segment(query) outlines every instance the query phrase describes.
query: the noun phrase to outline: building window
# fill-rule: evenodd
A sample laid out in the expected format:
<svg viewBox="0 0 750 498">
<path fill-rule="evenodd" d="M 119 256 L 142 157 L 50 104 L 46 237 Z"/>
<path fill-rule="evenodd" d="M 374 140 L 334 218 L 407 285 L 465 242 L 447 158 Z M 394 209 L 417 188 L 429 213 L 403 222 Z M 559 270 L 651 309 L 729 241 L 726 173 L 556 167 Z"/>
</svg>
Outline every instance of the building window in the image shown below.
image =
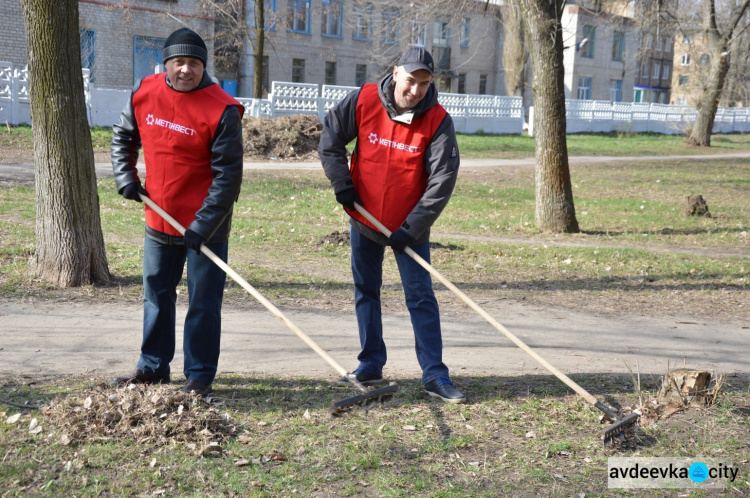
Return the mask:
<svg viewBox="0 0 750 498">
<path fill-rule="evenodd" d="M 449 39 L 450 33 L 449 24 L 449 20 L 440 20 L 434 22 L 433 46 L 448 46 Z"/>
<path fill-rule="evenodd" d="M 587 58 L 593 58 L 595 53 L 595 43 L 596 27 L 589 25 L 584 25 L 582 35 L 583 37 L 579 45 L 582 51 L 581 56 Z"/>
<path fill-rule="evenodd" d="M 479 81 L 479 87 L 478 92 L 481 96 L 487 94 L 487 75 L 485 74 L 480 74 Z"/>
<path fill-rule="evenodd" d="M 267 96 L 270 87 L 269 83 L 270 79 L 269 70 L 269 58 L 266 54 L 262 58 L 262 76 L 261 80 L 262 90 L 262 94 L 264 98 Z"/>
<path fill-rule="evenodd" d="M 92 84 L 95 80 L 95 30 L 79 30 L 81 63 L 82 68 L 89 70 L 89 80 Z"/>
<path fill-rule="evenodd" d="M 577 98 L 581 100 L 590 100 L 591 96 L 591 92 L 592 78 L 590 77 L 580 77 L 578 84 L 578 91 Z"/>
<path fill-rule="evenodd" d="M 676 101 L 676 104 L 679 105 L 687 105 L 687 97 L 678 97 Z"/>
<path fill-rule="evenodd" d="M 264 0 L 264 25 L 265 29 L 271 31 L 275 31 L 277 21 L 276 8 L 276 0 Z"/>
<path fill-rule="evenodd" d="M 341 38 L 343 34 L 343 2 L 340 0 L 322 0 L 321 35 Z"/>
<path fill-rule="evenodd" d="M 679 76 L 678 81 L 678 86 L 681 87 L 687 87 L 689 83 L 689 77 L 687 76 Z"/>
<path fill-rule="evenodd" d="M 452 81 L 450 77 L 438 77 L 434 79 L 438 92 L 445 93 L 449 93 L 451 89 L 451 85 Z"/>
<path fill-rule="evenodd" d="M 400 9 L 397 7 L 390 7 L 383 11 L 382 15 L 384 27 L 384 38 L 383 42 L 387 44 L 399 44 L 399 39 Z"/>
<path fill-rule="evenodd" d="M 337 85 L 336 79 L 337 81 L 336 72 L 336 62 L 332 61 L 326 61 L 325 66 L 325 85 Z"/>
<path fill-rule="evenodd" d="M 692 35 L 686 34 L 684 36 L 683 34 L 683 39 L 682 43 L 685 45 L 688 45 L 693 43 L 693 40 Z"/>
<path fill-rule="evenodd" d="M 301 83 L 305 83 L 305 60 L 301 59 L 293 58 L 292 63 L 292 82 Z"/>
<path fill-rule="evenodd" d="M 700 56 L 699 63 L 701 65 L 709 65 L 710 63 L 710 58 L 709 54 L 703 54 Z"/>
<path fill-rule="evenodd" d="M 369 4 L 363 7 L 354 7 L 354 22 L 353 39 L 370 41 L 372 36 L 373 8 L 372 4 Z"/>
<path fill-rule="evenodd" d="M 466 74 L 461 72 L 458 76 L 458 84 L 457 93 L 461 94 L 465 94 L 466 92 Z"/>
<path fill-rule="evenodd" d="M 689 66 L 691 63 L 691 58 L 690 54 L 684 54 L 681 56 L 680 63 L 683 66 Z"/>
<path fill-rule="evenodd" d="M 425 46 L 426 42 L 426 23 L 419 21 L 415 19 L 411 23 L 410 44 L 416 46 Z"/>
<path fill-rule="evenodd" d="M 670 72 L 671 66 L 669 65 L 665 65 L 663 66 L 662 75 L 662 79 L 664 80 L 668 80 L 670 77 Z"/>
<path fill-rule="evenodd" d="M 615 80 L 610 80 L 609 95 L 611 102 L 622 102 L 622 80 Z"/>
<path fill-rule="evenodd" d="M 623 61 L 624 52 L 625 48 L 625 33 L 621 32 L 615 32 L 614 34 L 612 50 L 612 60 L 619 61 Z"/>
<path fill-rule="evenodd" d="M 311 0 L 288 0 L 288 29 L 294 32 L 306 34 L 310 34 L 310 15 L 311 17 L 310 4 Z"/>
<path fill-rule="evenodd" d="M 161 39 L 145 37 L 134 36 L 134 85 L 140 81 L 144 77 L 154 73 L 156 67 L 161 65 L 162 61 L 162 51 L 165 40 Z"/>
<path fill-rule="evenodd" d="M 657 36 L 657 43 L 656 50 L 661 52 L 662 50 L 663 52 L 663 37 L 659 36 L 658 38 Z"/>
<path fill-rule="evenodd" d="M 671 38 L 669 38 L 666 40 L 665 47 L 665 52 L 669 53 L 670 51 L 671 53 L 672 49 L 673 42 Z"/>
<path fill-rule="evenodd" d="M 649 76 L 649 66 L 648 62 L 643 62 L 641 65 L 641 77 L 644 78 L 648 78 Z"/>
<path fill-rule="evenodd" d="M 654 63 L 653 65 L 653 69 L 652 78 L 656 79 L 657 81 L 660 77 L 661 67 L 661 63 Z"/>
<path fill-rule="evenodd" d="M 460 26 L 460 47 L 468 47 L 470 39 L 470 18 L 466 17 Z"/>
<path fill-rule="evenodd" d="M 355 75 L 355 82 L 356 86 L 360 87 L 366 83 L 367 79 L 367 66 L 364 64 L 356 64 Z"/>
</svg>

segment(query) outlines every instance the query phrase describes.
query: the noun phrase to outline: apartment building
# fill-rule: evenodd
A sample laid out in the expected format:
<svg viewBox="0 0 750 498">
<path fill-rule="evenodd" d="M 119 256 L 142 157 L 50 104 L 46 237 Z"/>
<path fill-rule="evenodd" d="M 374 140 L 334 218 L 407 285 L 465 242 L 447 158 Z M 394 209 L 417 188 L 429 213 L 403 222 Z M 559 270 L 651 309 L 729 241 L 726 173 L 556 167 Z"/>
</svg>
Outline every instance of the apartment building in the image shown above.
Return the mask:
<svg viewBox="0 0 750 498">
<path fill-rule="evenodd" d="M 391 68 L 401 52 L 410 46 L 423 46 L 432 52 L 435 62 L 437 87 L 443 92 L 502 95 L 505 91 L 502 75 L 502 30 L 495 5 L 485 12 L 483 3 L 478 2 L 464 14 L 438 14 L 427 6 L 415 7 L 391 1 L 369 3 L 359 0 L 265 0 L 265 17 L 266 37 L 263 64 L 263 93 L 270 91 L 269 84 L 273 80 L 335 85 L 354 86 L 376 81 Z M 219 79 L 229 82 L 236 80 L 239 96 L 251 96 L 253 89 L 253 51 L 246 46 L 244 54 L 237 54 L 242 60 L 232 61 L 216 71 Z M 249 34 L 253 35 L 255 18 L 253 2 L 248 2 L 246 16 Z M 226 88 L 232 88 L 233 83 L 227 83 Z"/>
<path fill-rule="evenodd" d="M 705 35 L 699 27 L 691 30 L 685 30 L 676 37 L 674 48 L 674 69 L 672 77 L 672 88 L 670 100 L 671 104 L 695 106 L 702 93 L 701 91 L 708 76 L 711 59 L 711 55 L 707 54 Z"/>
<path fill-rule="evenodd" d="M 638 27 L 632 17 L 632 2 L 622 2 L 615 5 L 607 4 L 608 10 L 604 10 L 603 2 L 587 1 L 571 2 L 566 6 L 561 19 L 563 34 L 566 98 L 585 100 L 602 100 L 614 102 L 631 102 L 635 83 L 635 73 L 638 42 Z"/>
<path fill-rule="evenodd" d="M 640 53 L 636 70 L 633 102 L 642 102 L 666 104 L 670 103 L 674 58 L 674 36 L 670 34 L 647 34 L 641 38 Z"/>
<path fill-rule="evenodd" d="M 79 27 L 82 67 L 89 69 L 92 83 L 102 88 L 129 89 L 143 77 L 154 72 L 161 61 L 161 50 L 168 35 L 173 31 L 185 25 L 197 32 L 206 40 L 209 54 L 208 69 L 212 70 L 213 54 L 214 20 L 211 11 L 203 12 L 200 0 L 131 0 L 118 2 L 95 0 L 79 0 Z M 0 3 L 0 29 L 5 34 L 0 53 L 0 60 L 22 67 L 27 63 L 24 21 L 19 0 L 11 0 Z"/>
</svg>

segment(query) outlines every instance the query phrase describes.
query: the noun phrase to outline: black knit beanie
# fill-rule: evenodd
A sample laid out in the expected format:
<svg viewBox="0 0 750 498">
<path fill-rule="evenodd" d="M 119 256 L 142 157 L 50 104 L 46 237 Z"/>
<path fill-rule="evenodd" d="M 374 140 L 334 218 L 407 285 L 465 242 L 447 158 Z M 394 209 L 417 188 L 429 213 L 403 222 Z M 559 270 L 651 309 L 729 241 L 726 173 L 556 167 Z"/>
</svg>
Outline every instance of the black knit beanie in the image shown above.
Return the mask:
<svg viewBox="0 0 750 498">
<path fill-rule="evenodd" d="M 180 28 L 169 35 L 162 50 L 163 62 L 166 63 L 168 59 L 179 57 L 189 57 L 201 60 L 205 67 L 207 56 L 207 48 L 202 38 L 195 32 L 187 28 Z"/>
</svg>

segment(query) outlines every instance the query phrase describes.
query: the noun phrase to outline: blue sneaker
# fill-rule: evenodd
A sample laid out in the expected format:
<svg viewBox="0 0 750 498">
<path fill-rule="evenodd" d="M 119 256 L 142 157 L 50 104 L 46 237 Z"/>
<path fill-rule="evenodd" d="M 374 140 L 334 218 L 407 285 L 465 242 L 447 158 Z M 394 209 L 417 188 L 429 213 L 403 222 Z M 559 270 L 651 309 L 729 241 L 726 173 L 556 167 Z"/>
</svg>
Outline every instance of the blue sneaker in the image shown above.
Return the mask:
<svg viewBox="0 0 750 498">
<path fill-rule="evenodd" d="M 383 381 L 382 375 L 378 375 L 372 374 L 357 369 L 351 374 L 356 376 L 357 381 L 366 386 L 369 385 L 373 385 L 382 383 Z M 346 377 L 342 377 L 337 381 L 337 385 L 342 386 L 350 386 L 352 385 Z"/>
<path fill-rule="evenodd" d="M 466 399 L 464 395 L 456 389 L 450 380 L 442 378 L 438 378 L 427 383 L 424 387 L 426 392 L 431 396 L 441 398 L 444 402 L 451 403 L 465 403 Z"/>
</svg>

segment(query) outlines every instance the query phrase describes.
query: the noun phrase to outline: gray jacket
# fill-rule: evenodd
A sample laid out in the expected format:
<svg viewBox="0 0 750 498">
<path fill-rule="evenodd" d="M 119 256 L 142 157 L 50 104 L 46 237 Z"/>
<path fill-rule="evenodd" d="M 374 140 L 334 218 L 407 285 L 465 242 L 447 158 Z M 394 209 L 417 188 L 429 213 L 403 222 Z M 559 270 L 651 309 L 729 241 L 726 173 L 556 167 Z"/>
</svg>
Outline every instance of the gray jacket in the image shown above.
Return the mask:
<svg viewBox="0 0 750 498">
<path fill-rule="evenodd" d="M 428 242 L 430 234 L 430 229 L 450 199 L 456 182 L 460 161 L 452 118 L 447 114 L 431 140 L 424 156 L 424 168 L 428 175 L 426 189 L 422 197 L 411 211 L 402 227 L 414 240 L 416 244 Z M 328 112 L 324 120 L 318 152 L 326 175 L 331 182 L 335 193 L 345 190 L 352 183 L 345 145 L 358 137 L 358 124 L 356 118 L 356 109 L 360 90 L 354 90 Z M 392 120 L 407 124 L 419 119 L 428 110 L 438 103 L 438 93 L 433 83 L 423 99 L 413 110 L 399 115 L 393 104 L 393 77 L 390 73 L 378 83 L 380 100 Z M 379 232 L 350 217 L 350 222 L 353 228 L 366 237 L 387 246 L 388 239 Z"/>
<path fill-rule="evenodd" d="M 230 231 L 232 210 L 240 190 L 243 170 L 243 153 L 241 123 L 241 117 L 238 109 L 234 106 L 227 106 L 221 117 L 210 146 L 212 152 L 211 167 L 214 178 L 207 195 L 193 222 L 187 228 L 199 234 L 211 243 L 222 242 L 228 239 Z M 140 87 L 140 81 L 135 87 L 125 107 L 121 113 L 119 122 L 112 127 L 114 131 L 111 148 L 111 158 L 117 190 L 120 194 L 126 185 L 139 181 L 136 164 L 141 143 L 141 139 L 134 113 L 133 95 Z M 146 226 L 146 235 L 156 241 L 169 244 L 182 244 L 182 238 L 168 235 Z M 215 84 L 204 70 L 203 78 L 195 90 Z M 165 74 L 165 84 L 169 84 L 168 79 Z"/>
</svg>

